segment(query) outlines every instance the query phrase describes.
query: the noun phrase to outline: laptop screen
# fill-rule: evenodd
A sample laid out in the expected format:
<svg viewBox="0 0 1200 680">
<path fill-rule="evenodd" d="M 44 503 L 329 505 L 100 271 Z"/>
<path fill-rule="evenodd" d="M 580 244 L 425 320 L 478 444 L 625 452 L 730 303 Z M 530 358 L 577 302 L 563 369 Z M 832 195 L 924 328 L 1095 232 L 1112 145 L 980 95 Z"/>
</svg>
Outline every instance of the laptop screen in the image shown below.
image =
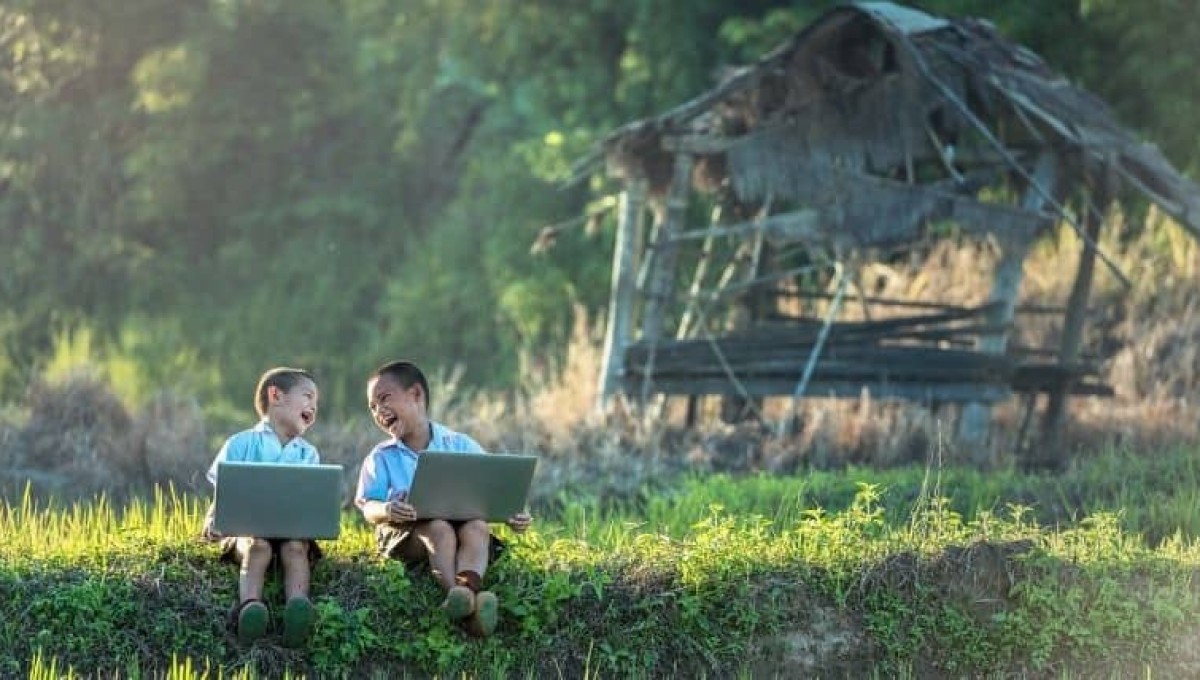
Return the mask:
<svg viewBox="0 0 1200 680">
<path fill-rule="evenodd" d="M 333 539 L 339 535 L 344 488 L 342 467 L 338 465 L 300 465 L 234 462 L 220 462 L 218 466 L 215 500 L 214 529 L 226 536 L 250 536 L 263 538 Z"/>
<path fill-rule="evenodd" d="M 489 522 L 503 522 L 520 512 L 524 511 L 536 466 L 537 456 L 521 454 L 486 454 L 429 451 L 419 454 L 408 501 L 416 510 L 418 518 L 455 520 L 482 519 Z"/>
</svg>

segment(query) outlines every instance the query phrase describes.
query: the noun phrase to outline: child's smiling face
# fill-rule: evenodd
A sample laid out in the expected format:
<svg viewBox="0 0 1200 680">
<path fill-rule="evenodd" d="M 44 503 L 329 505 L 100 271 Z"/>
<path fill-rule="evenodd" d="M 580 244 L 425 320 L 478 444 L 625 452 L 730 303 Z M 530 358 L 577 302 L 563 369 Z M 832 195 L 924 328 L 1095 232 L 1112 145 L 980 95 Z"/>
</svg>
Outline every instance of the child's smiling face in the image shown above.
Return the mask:
<svg viewBox="0 0 1200 680">
<path fill-rule="evenodd" d="M 382 375 L 369 380 L 367 390 L 368 408 L 376 425 L 396 439 L 404 441 L 408 437 L 419 432 L 426 421 L 423 408 L 423 396 L 420 386 L 416 384 L 406 387 L 390 375 Z"/>
<path fill-rule="evenodd" d="M 268 416 L 273 428 L 280 437 L 289 439 L 303 434 L 315 423 L 318 411 L 319 392 L 314 382 L 308 379 L 302 379 L 286 392 L 276 386 L 271 388 Z"/>
</svg>

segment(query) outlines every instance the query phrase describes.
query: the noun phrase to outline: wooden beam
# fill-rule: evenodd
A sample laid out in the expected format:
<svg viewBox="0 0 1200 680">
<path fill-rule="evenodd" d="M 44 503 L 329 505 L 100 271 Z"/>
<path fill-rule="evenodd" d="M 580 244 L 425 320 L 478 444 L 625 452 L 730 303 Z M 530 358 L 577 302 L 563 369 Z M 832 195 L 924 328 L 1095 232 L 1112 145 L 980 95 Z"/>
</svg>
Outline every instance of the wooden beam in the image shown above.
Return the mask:
<svg viewBox="0 0 1200 680">
<path fill-rule="evenodd" d="M 753 276 L 756 269 L 752 260 L 743 281 L 735 283 L 727 283 L 710 290 L 696 291 L 693 295 L 694 299 L 708 301 L 715 301 L 741 293 L 750 289 L 761 288 L 764 284 L 790 278 L 800 274 L 810 273 L 827 269 L 828 265 L 818 264 L 811 264 L 780 271 L 776 271 L 760 276 Z"/>
<path fill-rule="evenodd" d="M 821 352 L 828 339 L 829 332 L 840 312 L 841 302 L 850 278 L 839 261 L 836 268 L 837 287 L 833 299 L 828 307 L 821 327 L 805 365 L 803 373 L 792 394 L 790 412 L 779 422 L 776 432 L 781 437 L 791 433 L 794 420 L 799 417 L 800 400 L 804 397 L 817 365 L 821 358 Z"/>
<path fill-rule="evenodd" d="M 602 410 L 607 407 L 609 398 L 619 389 L 619 381 L 624 369 L 625 350 L 632 338 L 633 304 L 633 295 L 635 291 L 635 260 L 636 235 L 645 212 L 646 183 L 641 179 L 630 182 L 620 196 L 617 230 L 614 246 L 608 315 L 602 358 L 600 382 L 597 398 L 597 408 Z"/>
<path fill-rule="evenodd" d="M 924 236 L 925 224 L 950 219 L 964 232 L 970 234 L 994 234 L 1002 240 L 1022 241 L 1031 239 L 1052 215 L 1041 210 L 1041 205 L 1028 202 L 1022 206 L 984 202 L 958 192 L 948 183 L 918 185 L 832 168 L 813 168 L 814 175 L 825 171 L 820 186 L 811 187 L 811 195 L 799 197 L 809 202 L 810 207 L 724 226 L 710 226 L 680 232 L 672 238 L 678 241 L 762 233 L 777 246 L 799 243 L 824 246 L 842 250 L 913 242 Z M 893 214 L 881 221 L 878 214 L 889 206 L 918 206 L 904 220 Z M 827 206 L 830 195 L 856 196 L 859 203 Z"/>
<path fill-rule="evenodd" d="M 719 137 L 708 135 L 692 134 L 694 135 L 684 135 L 664 136 L 661 140 L 661 147 L 666 151 L 673 153 L 679 153 L 697 155 L 712 155 L 724 153 L 741 141 L 741 138 L 733 137 Z"/>
<path fill-rule="evenodd" d="M 966 309 L 960 305 L 897 298 L 874 296 L 867 296 L 862 299 L 867 303 L 887 307 L 892 307 L 922 309 L 957 310 Z M 1016 305 L 1014 314 L 1048 314 L 1059 315 L 1065 313 L 1065 307 L 1030 304 Z M 829 300 L 833 298 L 833 294 L 818 292 L 774 290 L 772 292 L 776 297 Z"/>
<path fill-rule="evenodd" d="M 725 397 L 720 404 L 720 416 L 723 422 L 731 424 L 741 422 L 752 415 L 762 422 L 761 400 L 740 390 L 737 394 Z M 759 231 L 745 242 L 750 246 L 749 259 L 741 282 L 729 284 L 722 289 L 728 292 L 740 287 L 756 288 L 748 283 L 758 278 L 764 267 L 768 265 L 770 256 L 764 232 Z M 725 327 L 738 330 L 754 325 L 761 311 L 760 294 L 756 292 L 748 295 L 738 296 L 726 316 Z M 759 210 L 759 217 L 765 217 L 770 214 L 775 199 L 769 195 L 763 202 Z M 729 370 L 728 364 L 721 361 L 723 370 Z"/>
<path fill-rule="evenodd" d="M 803 209 L 798 211 L 767 216 L 726 226 L 710 226 L 681 232 L 673 237 L 675 241 L 685 241 L 727 236 L 740 236 L 760 232 L 766 233 L 768 237 L 777 242 L 800 242 L 827 238 L 827 230 L 821 227 L 821 215 L 819 211 L 811 209 Z"/>
<path fill-rule="evenodd" d="M 1107 210 L 1115 184 L 1114 176 L 1106 168 L 1104 177 L 1097 181 L 1098 191 L 1094 201 L 1085 202 L 1083 225 L 1085 231 L 1075 279 L 1068 300 L 1061 341 L 1059 360 L 1063 365 L 1072 365 L 1078 362 L 1086 319 L 1087 305 L 1093 280 L 1097 253 L 1096 246 L 1105 217 L 1101 211 Z M 1042 425 L 1042 444 L 1031 452 L 1029 463 L 1038 468 L 1062 468 L 1067 462 L 1067 457 L 1062 449 L 1062 431 L 1065 418 L 1067 399 L 1072 386 L 1068 382 L 1050 391 Z"/>
<path fill-rule="evenodd" d="M 1013 392 L 1005 385 L 974 383 L 899 383 L 852 381 L 829 381 L 817 380 L 809 383 L 807 391 L 808 398 L 860 398 L 865 392 L 875 399 L 891 399 L 921 402 L 956 402 L 975 401 L 991 403 L 1006 400 Z M 723 377 L 682 377 L 664 375 L 654 378 L 653 393 L 676 395 L 709 395 L 742 396 L 731 381 Z M 795 378 L 781 375 L 765 377 L 744 377 L 740 381 L 745 393 L 753 397 L 790 396 L 795 388 Z M 629 376 L 625 385 L 631 392 L 639 389 L 641 382 L 637 376 Z"/>
<path fill-rule="evenodd" d="M 999 355 L 1005 352 L 1023 275 L 1024 262 L 1033 241 L 1033 233 L 1021 237 L 1008 239 L 995 272 L 990 300 L 995 306 L 988 318 L 989 322 L 1005 330 L 984 336 L 979 340 L 979 351 Z M 967 403 L 960 416 L 957 438 L 968 449 L 974 462 L 982 468 L 995 465 L 995 452 L 987 443 L 992 411 L 986 403 Z M 1022 209 L 1038 213 L 1046 203 L 1052 201 L 1058 179 L 1058 159 L 1052 152 L 1046 151 L 1038 159 L 1022 200 Z"/>
<path fill-rule="evenodd" d="M 949 158 L 947 150 L 933 134 L 931 129 L 926 125 L 927 132 L 931 135 L 932 148 L 919 147 L 913 150 L 912 157 L 913 162 L 937 162 L 943 164 L 950 176 L 961 180 L 962 176 L 955 166 L 966 168 L 993 167 L 1006 165 L 1008 161 L 1006 157 L 988 148 L 976 147 L 959 148 L 954 151 L 953 158 Z M 682 134 L 678 135 L 664 135 L 660 140 L 660 145 L 663 150 L 673 154 L 682 153 L 697 155 L 720 155 L 745 142 L 754 143 L 756 140 L 753 134 L 736 137 L 720 136 L 701 134 Z M 1025 153 L 1018 147 L 1009 147 L 1010 157 L 1019 158 Z M 873 170 L 881 171 L 885 168 L 873 168 Z"/>
<path fill-rule="evenodd" d="M 687 305 L 676 332 L 676 339 L 685 339 L 690 335 L 693 329 L 692 325 L 696 317 L 700 303 L 699 295 L 711 264 L 715 242 L 714 237 L 708 237 L 703 242 L 688 294 Z M 722 206 L 718 205 L 713 209 L 710 220 L 712 224 L 719 224 L 723 213 Z"/>
<path fill-rule="evenodd" d="M 693 160 L 688 154 L 676 155 L 672 183 L 668 191 L 663 218 L 657 229 L 657 239 L 651 254 L 653 261 L 647 264 L 648 277 L 644 313 L 642 321 L 642 339 L 651 348 L 648 363 L 650 368 L 643 377 L 640 393 L 641 402 L 644 406 L 652 390 L 654 351 L 663 334 L 666 308 L 671 299 L 676 273 L 678 246 L 672 237 L 680 228 L 686 212 Z"/>
</svg>

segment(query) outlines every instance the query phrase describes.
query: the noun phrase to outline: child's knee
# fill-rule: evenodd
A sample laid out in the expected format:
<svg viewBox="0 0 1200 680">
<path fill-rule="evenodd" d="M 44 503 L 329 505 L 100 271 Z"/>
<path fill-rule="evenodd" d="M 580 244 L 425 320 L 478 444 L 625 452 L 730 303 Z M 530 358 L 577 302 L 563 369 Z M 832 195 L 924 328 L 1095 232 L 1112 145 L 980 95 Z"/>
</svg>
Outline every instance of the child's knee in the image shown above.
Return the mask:
<svg viewBox="0 0 1200 680">
<path fill-rule="evenodd" d="M 270 562 L 273 555 L 273 549 L 268 540 L 248 537 L 237 539 L 233 554 L 245 570 L 245 568 L 264 569 Z"/>
<path fill-rule="evenodd" d="M 460 535 L 469 536 L 480 538 L 487 537 L 490 533 L 490 529 L 487 523 L 482 520 L 470 520 L 462 525 L 460 529 Z"/>
<path fill-rule="evenodd" d="M 297 540 L 290 540 L 283 543 L 280 547 L 280 553 L 281 559 L 288 561 L 303 560 L 307 561 L 308 555 L 308 547 L 307 543 Z"/>
<path fill-rule="evenodd" d="M 455 534 L 454 527 L 449 523 L 444 520 L 436 519 L 428 522 L 424 527 L 424 531 L 435 544 L 441 544 L 455 540 Z"/>
<path fill-rule="evenodd" d="M 246 556 L 254 560 L 269 559 L 272 555 L 272 546 L 268 540 L 260 538 L 250 538 L 245 540 L 243 551 Z"/>
</svg>

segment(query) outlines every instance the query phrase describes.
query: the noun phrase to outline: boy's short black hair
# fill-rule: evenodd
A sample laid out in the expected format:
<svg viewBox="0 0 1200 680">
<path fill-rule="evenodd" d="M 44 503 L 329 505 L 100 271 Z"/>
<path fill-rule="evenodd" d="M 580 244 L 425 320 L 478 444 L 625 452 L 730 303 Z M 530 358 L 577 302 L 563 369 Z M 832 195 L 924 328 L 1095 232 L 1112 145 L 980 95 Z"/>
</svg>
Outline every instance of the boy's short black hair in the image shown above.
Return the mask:
<svg viewBox="0 0 1200 680">
<path fill-rule="evenodd" d="M 428 412 L 430 401 L 430 389 L 425 375 L 414 363 L 407 361 L 392 361 L 381 366 L 372 373 L 371 378 L 387 376 L 395 380 L 406 389 L 416 384 L 420 385 L 424 394 L 424 406 Z"/>
<path fill-rule="evenodd" d="M 265 417 L 269 404 L 268 393 L 270 387 L 276 387 L 285 392 L 289 391 L 303 380 L 307 379 L 315 385 L 316 381 L 311 373 L 303 369 L 287 367 L 276 367 L 268 370 L 260 377 L 255 393 L 255 407 L 259 417 Z"/>
</svg>

